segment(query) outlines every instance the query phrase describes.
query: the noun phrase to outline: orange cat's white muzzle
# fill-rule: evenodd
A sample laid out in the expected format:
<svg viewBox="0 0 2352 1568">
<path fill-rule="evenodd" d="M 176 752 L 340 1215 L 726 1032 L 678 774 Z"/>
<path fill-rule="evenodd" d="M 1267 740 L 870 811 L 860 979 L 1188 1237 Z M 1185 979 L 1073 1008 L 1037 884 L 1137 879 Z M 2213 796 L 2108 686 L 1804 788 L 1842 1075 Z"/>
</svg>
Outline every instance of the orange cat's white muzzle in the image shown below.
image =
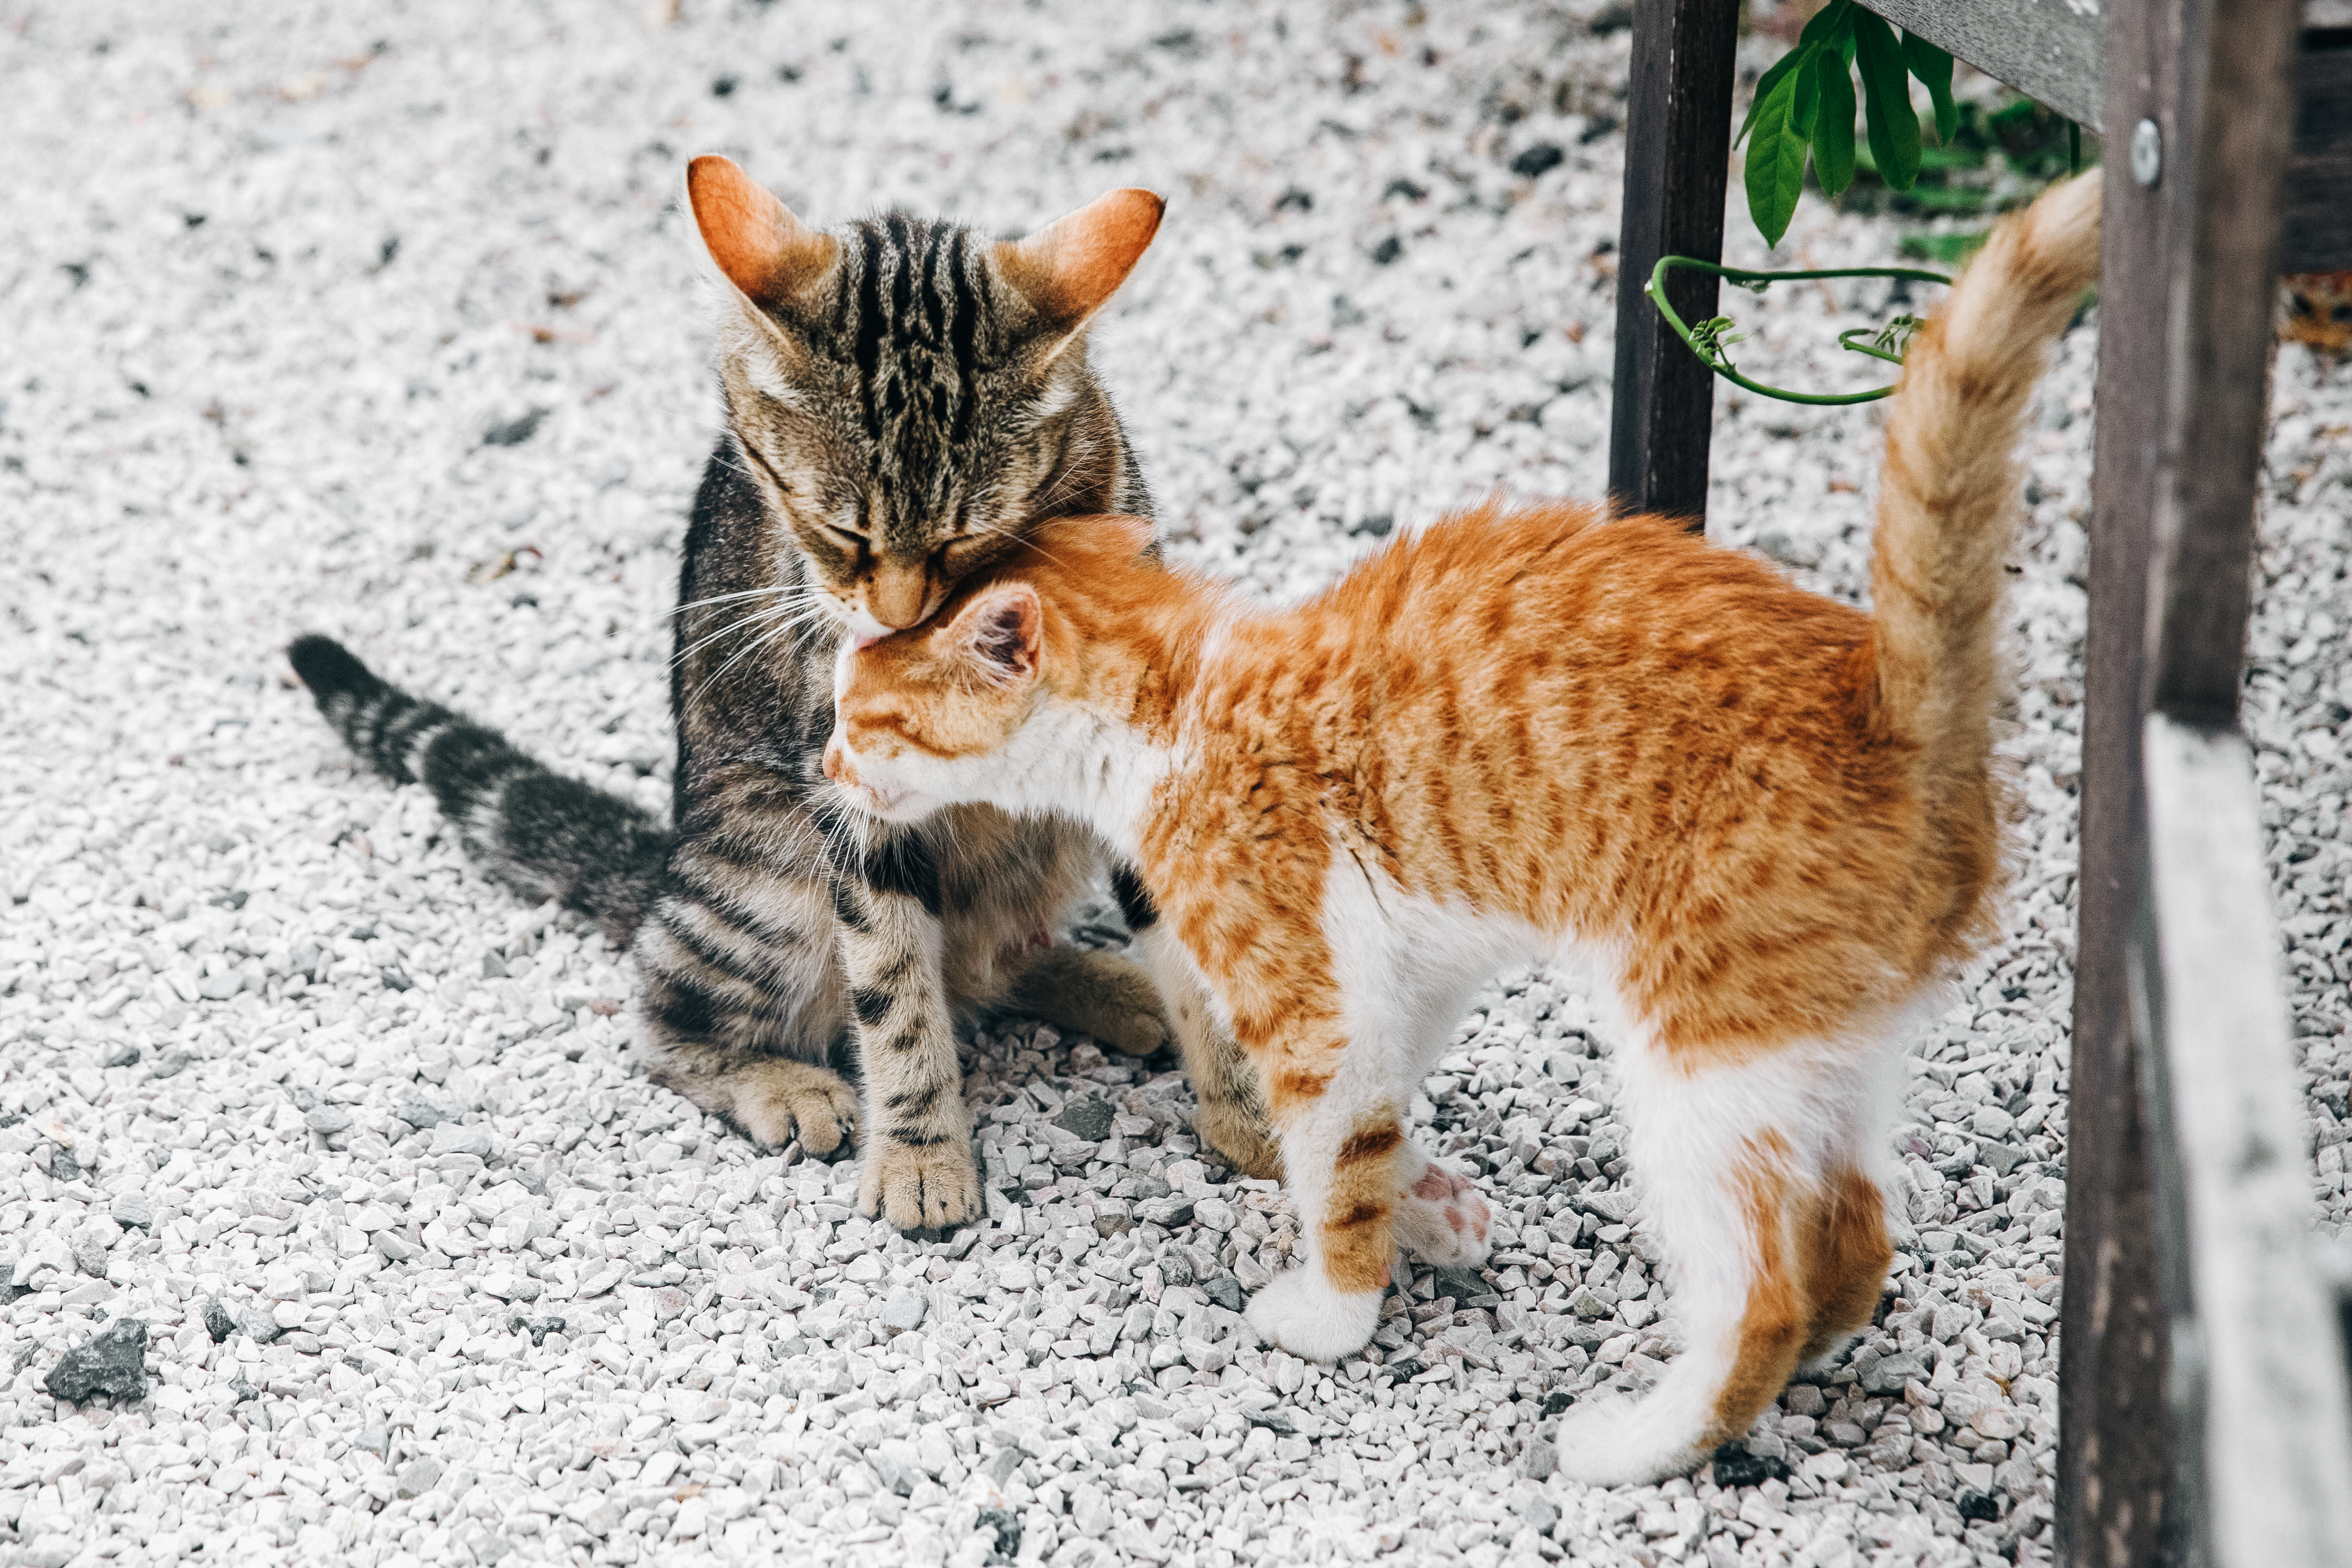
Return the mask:
<svg viewBox="0 0 2352 1568">
<path fill-rule="evenodd" d="M 908 797 L 908 790 L 887 790 L 869 784 L 859 777 L 852 753 L 838 730 L 829 741 L 822 758 L 822 769 L 825 776 L 847 794 L 859 807 L 876 816 L 890 816 Z"/>
</svg>

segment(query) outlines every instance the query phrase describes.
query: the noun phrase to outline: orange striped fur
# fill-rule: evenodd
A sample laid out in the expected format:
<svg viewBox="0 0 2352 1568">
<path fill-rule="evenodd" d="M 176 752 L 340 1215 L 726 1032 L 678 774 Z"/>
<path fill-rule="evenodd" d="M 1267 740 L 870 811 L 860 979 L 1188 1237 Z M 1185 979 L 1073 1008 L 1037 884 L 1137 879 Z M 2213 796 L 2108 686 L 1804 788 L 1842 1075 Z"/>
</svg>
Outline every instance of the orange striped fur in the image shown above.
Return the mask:
<svg viewBox="0 0 2352 1568">
<path fill-rule="evenodd" d="M 1868 1322 L 1890 1255 L 1881 1189 L 1887 1068 L 1901 1024 L 1988 932 L 2001 848 L 1989 760 L 1993 630 L 2018 480 L 2012 451 L 2033 379 L 2096 268 L 2098 184 L 2086 176 L 2002 226 L 1914 349 L 1891 418 L 1871 616 L 1800 590 L 1766 563 L 1646 516 L 1611 521 L 1596 506 L 1485 507 L 1392 543 L 1314 602 L 1277 613 L 1245 610 L 1221 586 L 1144 555 L 1149 530 L 1099 521 L 1047 527 L 1026 551 L 961 589 L 934 622 L 843 655 L 828 773 L 865 809 L 906 819 L 959 801 L 1084 817 L 1129 856 L 1265 1079 L 1308 1259 L 1252 1302 L 1252 1320 L 1286 1349 L 1331 1358 L 1369 1338 L 1397 1239 L 1447 1258 L 1483 1251 L 1483 1205 L 1405 1139 L 1399 1114 L 1472 988 L 1508 959 L 1532 953 L 1584 966 L 1622 1013 L 1619 1068 L 1648 1219 L 1669 1257 L 1686 1349 L 1642 1405 L 1574 1412 L 1559 1436 L 1563 1468 L 1590 1480 L 1647 1479 L 1688 1466 L 1748 1425 L 1796 1366 Z"/>
</svg>

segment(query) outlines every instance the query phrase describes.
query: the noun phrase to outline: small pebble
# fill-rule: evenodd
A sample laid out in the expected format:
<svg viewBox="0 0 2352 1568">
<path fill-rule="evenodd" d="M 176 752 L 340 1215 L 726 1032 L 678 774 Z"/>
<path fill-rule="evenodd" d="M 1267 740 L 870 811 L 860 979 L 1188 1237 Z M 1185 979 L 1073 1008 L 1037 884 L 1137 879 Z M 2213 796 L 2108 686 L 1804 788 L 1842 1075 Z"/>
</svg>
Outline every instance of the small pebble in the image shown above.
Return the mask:
<svg viewBox="0 0 2352 1568">
<path fill-rule="evenodd" d="M 43 1386 L 57 1399 L 78 1405 L 101 1393 L 121 1401 L 134 1402 L 147 1397 L 149 1384 L 146 1364 L 148 1325 L 136 1318 L 116 1318 L 87 1342 L 67 1352 L 43 1380 Z"/>
<path fill-rule="evenodd" d="M 881 1321 L 886 1331 L 893 1334 L 911 1331 L 921 1326 L 928 1310 L 928 1300 L 920 1291 L 902 1290 L 892 1295 L 883 1310 Z"/>
</svg>

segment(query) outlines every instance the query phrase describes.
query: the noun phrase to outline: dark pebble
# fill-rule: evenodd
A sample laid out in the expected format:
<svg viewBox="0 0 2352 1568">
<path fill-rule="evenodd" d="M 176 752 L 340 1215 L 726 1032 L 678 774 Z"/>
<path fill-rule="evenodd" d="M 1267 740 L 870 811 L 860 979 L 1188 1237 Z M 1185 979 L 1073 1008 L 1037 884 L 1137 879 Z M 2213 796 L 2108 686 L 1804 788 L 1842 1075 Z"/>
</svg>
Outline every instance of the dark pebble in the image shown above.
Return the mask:
<svg viewBox="0 0 2352 1568">
<path fill-rule="evenodd" d="M 1237 1279 L 1229 1275 L 1210 1281 L 1204 1286 L 1205 1292 L 1212 1301 L 1228 1310 L 1238 1312 L 1243 1310 L 1244 1296 Z"/>
<path fill-rule="evenodd" d="M 68 1352 L 47 1375 L 44 1385 L 53 1397 L 78 1405 L 100 1393 L 122 1401 L 134 1402 L 144 1398 L 149 1391 L 144 1360 L 149 1330 L 143 1321 L 120 1317 L 87 1342 Z"/>
<path fill-rule="evenodd" d="M 222 1302 L 215 1299 L 206 1302 L 203 1313 L 204 1323 L 214 1342 L 217 1344 L 226 1342 L 237 1328 L 237 1321 Z"/>
<path fill-rule="evenodd" d="M 520 445 L 532 437 L 551 410 L 544 407 L 535 407 L 512 419 L 493 425 L 485 430 L 482 439 L 484 446 L 509 447 Z"/>
<path fill-rule="evenodd" d="M 1523 178 L 1535 179 L 1563 163 L 1565 154 L 1558 145 L 1549 142 L 1538 142 L 1525 149 L 1514 158 L 1510 165 L 1512 173 Z"/>
<path fill-rule="evenodd" d="M 101 1058 L 100 1067 L 110 1068 L 126 1067 L 135 1065 L 142 1059 L 142 1053 L 138 1047 L 125 1043 Z"/>
<path fill-rule="evenodd" d="M 1476 1270 L 1458 1268 L 1441 1268 L 1433 1272 L 1436 1296 L 1454 1298 L 1459 1309 L 1499 1304 L 1499 1296 Z"/>
<path fill-rule="evenodd" d="M 1714 1481 L 1720 1488 L 1753 1487 L 1770 1479 L 1787 1479 L 1790 1474 L 1787 1465 L 1778 1458 L 1751 1453 L 1742 1443 L 1726 1443 L 1715 1452 L 1712 1462 Z"/>
<path fill-rule="evenodd" d="M 515 1315 L 509 1319 L 509 1330 L 513 1332 L 529 1332 L 534 1346 L 542 1346 L 548 1334 L 564 1332 L 567 1321 L 559 1316 L 534 1321 L 520 1315 Z"/>
<path fill-rule="evenodd" d="M 1104 1100 L 1090 1096 L 1069 1100 L 1053 1124 L 1087 1142 L 1100 1142 L 1108 1136 L 1114 1115 L 1113 1108 Z"/>
<path fill-rule="evenodd" d="M 1965 1489 L 1957 1498 L 1957 1509 L 1964 1521 L 1994 1521 L 2000 1517 L 2000 1509 L 1998 1500 L 1991 1494 L 1972 1489 Z"/>
<path fill-rule="evenodd" d="M 992 1533 L 995 1552 L 990 1561 L 1012 1562 L 1018 1555 L 1022 1536 L 1022 1527 L 1018 1516 L 1007 1510 L 983 1509 L 978 1511 L 974 1528 L 979 1531 Z"/>
<path fill-rule="evenodd" d="M 380 970 L 381 982 L 386 987 L 396 992 L 404 992 L 412 988 L 413 982 L 405 973 L 395 968 L 386 967 Z"/>
</svg>

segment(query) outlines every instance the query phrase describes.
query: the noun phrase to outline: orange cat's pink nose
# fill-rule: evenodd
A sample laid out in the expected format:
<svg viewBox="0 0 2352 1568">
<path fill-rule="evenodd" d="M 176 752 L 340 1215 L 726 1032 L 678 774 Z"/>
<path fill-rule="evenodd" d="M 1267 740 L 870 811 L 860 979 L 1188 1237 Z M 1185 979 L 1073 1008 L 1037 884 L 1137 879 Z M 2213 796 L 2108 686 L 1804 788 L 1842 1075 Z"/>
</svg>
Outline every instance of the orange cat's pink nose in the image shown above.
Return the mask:
<svg viewBox="0 0 2352 1568">
<path fill-rule="evenodd" d="M 824 753 L 822 765 L 824 775 L 833 782 L 843 784 L 853 784 L 856 779 L 849 763 L 847 751 L 837 732 L 830 741 Z"/>
</svg>

